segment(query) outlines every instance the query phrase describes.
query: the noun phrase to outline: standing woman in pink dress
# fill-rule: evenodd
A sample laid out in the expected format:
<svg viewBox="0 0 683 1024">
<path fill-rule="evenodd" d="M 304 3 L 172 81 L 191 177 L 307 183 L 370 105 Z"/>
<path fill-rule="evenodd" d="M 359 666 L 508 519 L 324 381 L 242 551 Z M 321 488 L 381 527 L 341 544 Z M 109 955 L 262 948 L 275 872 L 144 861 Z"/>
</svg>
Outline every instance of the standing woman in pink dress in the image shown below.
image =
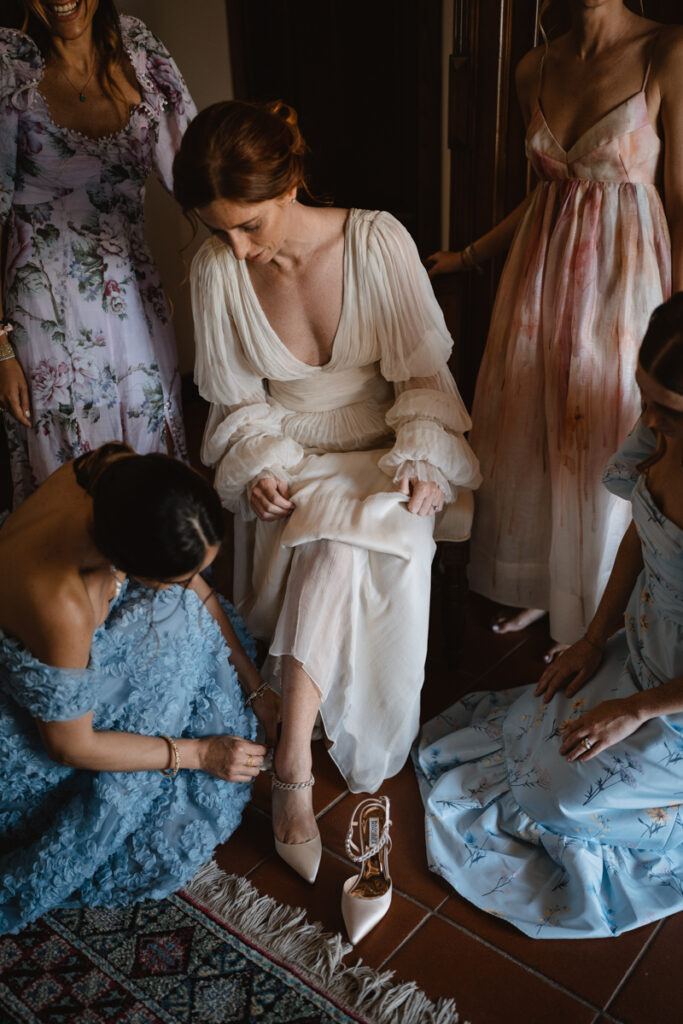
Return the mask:
<svg viewBox="0 0 683 1024">
<path fill-rule="evenodd" d="M 551 636 L 557 644 L 546 657 L 583 635 L 607 580 L 631 513 L 628 503 L 605 491 L 600 482 L 605 463 L 638 419 L 639 401 L 634 379 L 639 341 L 653 309 L 683 284 L 683 29 L 658 24 L 634 13 L 620 0 L 568 0 L 572 26 L 566 34 L 527 53 L 516 70 L 517 91 L 527 126 L 526 148 L 540 184 L 505 220 L 460 253 L 435 253 L 432 275 L 469 269 L 510 247 L 499 286 L 474 401 L 471 443 L 479 458 L 484 481 L 477 499 L 470 578 L 473 589 L 491 599 L 522 610 L 511 618 L 499 615 L 492 627 L 499 632 L 520 630 L 549 611 Z"/>
</svg>

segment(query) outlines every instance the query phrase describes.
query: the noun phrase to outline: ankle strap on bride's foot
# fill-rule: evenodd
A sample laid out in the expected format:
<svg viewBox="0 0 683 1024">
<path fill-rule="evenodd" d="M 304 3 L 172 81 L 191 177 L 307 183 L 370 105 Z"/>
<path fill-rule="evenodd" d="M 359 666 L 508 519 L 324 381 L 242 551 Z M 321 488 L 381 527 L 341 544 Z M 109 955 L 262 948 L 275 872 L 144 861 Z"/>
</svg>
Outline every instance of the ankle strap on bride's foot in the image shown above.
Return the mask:
<svg viewBox="0 0 683 1024">
<path fill-rule="evenodd" d="M 273 789 L 277 789 L 289 791 L 303 790 L 304 789 L 310 788 L 315 784 L 315 779 L 312 774 L 309 779 L 303 782 L 293 783 L 283 782 L 274 771 L 271 774 L 271 784 Z"/>
</svg>

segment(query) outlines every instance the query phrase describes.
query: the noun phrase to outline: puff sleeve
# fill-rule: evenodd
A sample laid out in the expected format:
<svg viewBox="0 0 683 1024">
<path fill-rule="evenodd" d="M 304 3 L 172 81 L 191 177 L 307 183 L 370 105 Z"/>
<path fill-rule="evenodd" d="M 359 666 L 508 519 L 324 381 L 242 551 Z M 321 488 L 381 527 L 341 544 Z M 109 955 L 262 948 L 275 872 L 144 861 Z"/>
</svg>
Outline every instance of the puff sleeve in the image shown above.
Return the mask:
<svg viewBox="0 0 683 1024">
<path fill-rule="evenodd" d="M 654 453 L 657 443 L 656 434 L 639 420 L 635 427 L 627 436 L 618 450 L 609 461 L 603 473 L 602 482 L 607 489 L 619 497 L 629 500 L 639 475 L 638 464 Z"/>
<path fill-rule="evenodd" d="M 121 16 L 122 33 L 145 93 L 144 99 L 155 115 L 156 131 L 153 146 L 154 168 L 161 183 L 171 192 L 173 184 L 172 171 L 173 162 L 188 124 L 196 115 L 197 111 L 186 84 L 175 62 L 162 42 L 138 19 L 131 16 Z"/>
<path fill-rule="evenodd" d="M 396 399 L 386 416 L 387 424 L 396 435 L 394 447 L 379 461 L 380 468 L 396 482 L 405 476 L 438 483 L 447 501 L 454 500 L 459 491 L 477 488 L 481 481 L 478 462 L 463 434 L 471 428 L 471 420 L 447 366 L 452 347 L 452 340 L 413 241 L 403 226 L 388 213 L 378 213 L 370 224 L 367 241 L 367 281 L 369 303 L 380 348 L 380 369 L 384 378 L 393 383 Z"/>
<path fill-rule="evenodd" d="M 42 74 L 43 61 L 39 51 L 31 39 L 22 33 L 6 28 L 0 28 L 0 223 L 5 224 L 12 206 L 18 170 L 19 132 L 20 113 L 32 103 L 33 93 Z"/>
<path fill-rule="evenodd" d="M 201 449 L 202 462 L 216 468 L 214 485 L 225 506 L 245 519 L 255 518 L 248 501 L 251 486 L 260 478 L 271 475 L 288 482 L 288 471 L 299 463 L 304 453 L 300 444 L 282 433 L 281 414 L 269 403 L 263 379 L 248 358 L 241 340 L 236 314 L 240 299 L 227 248 L 208 238 L 193 260 L 190 275 L 196 346 L 195 381 L 201 394 L 212 404 Z"/>
</svg>

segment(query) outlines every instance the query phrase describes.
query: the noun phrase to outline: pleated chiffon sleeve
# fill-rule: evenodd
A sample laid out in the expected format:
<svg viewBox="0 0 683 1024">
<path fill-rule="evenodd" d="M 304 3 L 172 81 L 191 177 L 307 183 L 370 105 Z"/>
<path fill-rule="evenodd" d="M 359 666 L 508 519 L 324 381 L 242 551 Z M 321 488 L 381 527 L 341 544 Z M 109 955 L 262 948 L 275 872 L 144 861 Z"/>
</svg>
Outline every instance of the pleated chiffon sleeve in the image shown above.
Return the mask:
<svg viewBox="0 0 683 1024">
<path fill-rule="evenodd" d="M 212 403 L 202 444 L 201 459 L 216 470 L 214 485 L 225 506 L 247 519 L 255 518 L 248 501 L 250 486 L 261 477 L 271 475 L 288 481 L 288 471 L 301 461 L 303 449 L 299 443 L 283 434 L 281 412 L 267 400 L 265 382 L 246 355 L 240 334 L 240 325 L 243 333 L 248 327 L 239 315 L 242 305 L 235 276 L 229 261 L 234 260 L 227 247 L 210 238 L 199 250 L 192 263 L 190 277 L 196 344 L 195 382 L 202 396 Z"/>
<path fill-rule="evenodd" d="M 393 384 L 397 399 L 386 415 L 387 426 L 397 435 L 394 447 L 380 460 L 379 467 L 396 482 L 405 476 L 439 484 L 447 501 L 453 501 L 459 491 L 476 489 L 481 481 L 478 462 L 463 434 L 471 428 L 471 420 L 447 365 L 453 342 L 412 238 L 403 226 L 389 213 L 377 213 L 369 225 L 367 240 L 367 285 L 373 325 L 378 337 L 381 374 Z"/>
</svg>

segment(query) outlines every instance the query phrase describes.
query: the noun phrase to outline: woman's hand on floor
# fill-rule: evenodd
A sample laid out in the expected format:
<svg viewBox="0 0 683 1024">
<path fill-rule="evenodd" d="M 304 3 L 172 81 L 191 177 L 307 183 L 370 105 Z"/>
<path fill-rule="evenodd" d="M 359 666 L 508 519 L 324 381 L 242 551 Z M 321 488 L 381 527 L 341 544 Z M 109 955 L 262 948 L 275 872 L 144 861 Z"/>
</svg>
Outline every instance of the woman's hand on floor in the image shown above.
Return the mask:
<svg viewBox="0 0 683 1024">
<path fill-rule="evenodd" d="M 231 782 L 251 782 L 258 774 L 267 752 L 266 747 L 243 738 L 230 735 L 217 735 L 199 739 L 199 765 L 200 769 L 215 777 Z"/>
<path fill-rule="evenodd" d="M 567 757 L 568 761 L 587 761 L 634 733 L 644 721 L 628 698 L 624 698 L 602 702 L 565 728 L 559 753 Z"/>
<path fill-rule="evenodd" d="M 564 652 L 545 670 L 538 683 L 534 692 L 535 696 L 543 696 L 543 702 L 548 703 L 558 690 L 566 686 L 566 697 L 571 697 L 586 684 L 596 671 L 602 661 L 603 651 L 583 637 Z"/>
<path fill-rule="evenodd" d="M 276 520 L 285 518 L 291 514 L 295 507 L 294 503 L 289 499 L 289 488 L 287 483 L 272 477 L 264 477 L 255 484 L 251 491 L 250 500 L 250 505 L 257 516 L 264 521 Z"/>
<path fill-rule="evenodd" d="M 445 498 L 442 490 L 436 483 L 420 481 L 406 476 L 401 478 L 398 485 L 400 493 L 409 496 L 408 511 L 414 514 L 425 516 L 434 516 L 436 512 L 441 511 L 443 507 Z"/>
</svg>

